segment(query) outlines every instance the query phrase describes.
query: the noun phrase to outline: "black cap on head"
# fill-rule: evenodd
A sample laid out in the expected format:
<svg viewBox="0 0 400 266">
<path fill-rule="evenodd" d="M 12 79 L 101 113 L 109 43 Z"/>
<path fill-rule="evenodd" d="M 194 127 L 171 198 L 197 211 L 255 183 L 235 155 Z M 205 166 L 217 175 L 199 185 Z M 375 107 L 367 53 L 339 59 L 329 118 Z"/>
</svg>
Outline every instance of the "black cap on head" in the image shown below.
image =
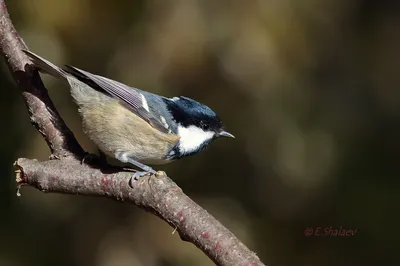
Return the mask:
<svg viewBox="0 0 400 266">
<path fill-rule="evenodd" d="M 205 131 L 212 131 L 217 133 L 222 132 L 222 123 L 220 119 L 212 109 L 207 106 L 187 97 L 182 96 L 180 97 L 176 97 L 172 100 L 168 100 L 167 104 L 168 108 L 176 122 L 180 124 L 185 127 L 188 127 L 193 125 L 202 129 Z"/>
</svg>

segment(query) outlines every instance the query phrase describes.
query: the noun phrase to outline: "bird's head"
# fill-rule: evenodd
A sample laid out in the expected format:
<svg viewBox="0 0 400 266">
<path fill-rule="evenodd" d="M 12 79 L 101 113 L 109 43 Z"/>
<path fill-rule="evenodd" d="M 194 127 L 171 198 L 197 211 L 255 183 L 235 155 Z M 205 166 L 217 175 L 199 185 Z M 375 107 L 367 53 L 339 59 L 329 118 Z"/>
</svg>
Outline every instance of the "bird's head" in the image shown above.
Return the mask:
<svg viewBox="0 0 400 266">
<path fill-rule="evenodd" d="M 168 104 L 168 108 L 171 113 L 173 118 L 178 125 L 177 130 L 177 134 L 179 135 L 180 139 L 178 146 L 179 151 L 182 156 L 194 154 L 206 148 L 211 141 L 219 137 L 229 137 L 234 138 L 234 136 L 223 129 L 221 120 L 213 110 L 207 106 L 187 97 L 181 96 L 170 99 L 170 103 Z"/>
</svg>

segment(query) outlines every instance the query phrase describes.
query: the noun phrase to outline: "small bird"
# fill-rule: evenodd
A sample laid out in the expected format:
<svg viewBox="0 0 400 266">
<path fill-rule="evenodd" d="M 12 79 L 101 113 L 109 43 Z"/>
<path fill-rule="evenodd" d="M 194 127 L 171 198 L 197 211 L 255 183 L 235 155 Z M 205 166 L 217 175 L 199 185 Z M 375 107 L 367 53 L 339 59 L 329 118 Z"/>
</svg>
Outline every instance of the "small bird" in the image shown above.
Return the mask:
<svg viewBox="0 0 400 266">
<path fill-rule="evenodd" d="M 141 169 L 133 174 L 131 181 L 147 174 L 153 174 L 157 172 L 146 164 L 156 165 L 168 163 L 186 156 L 195 154 L 203 150 L 215 139 L 221 137 L 229 137 L 234 138 L 234 136 L 223 129 L 221 120 L 209 107 L 185 96 L 169 98 L 141 90 L 101 76 L 90 73 L 72 66 L 67 65 L 63 68 L 58 67 L 45 59 L 29 51 L 24 50 L 37 70 L 69 82 L 71 94 L 77 105 L 81 116 L 83 129 L 85 133 L 105 155 L 113 157 L 122 162 L 131 164 Z"/>
</svg>

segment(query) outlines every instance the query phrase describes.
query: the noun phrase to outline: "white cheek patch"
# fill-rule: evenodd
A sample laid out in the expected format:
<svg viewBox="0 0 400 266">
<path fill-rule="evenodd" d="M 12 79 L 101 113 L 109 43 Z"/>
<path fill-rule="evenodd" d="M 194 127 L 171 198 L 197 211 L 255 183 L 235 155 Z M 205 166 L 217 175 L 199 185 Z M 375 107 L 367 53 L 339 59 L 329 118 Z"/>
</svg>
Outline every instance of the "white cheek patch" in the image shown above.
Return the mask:
<svg viewBox="0 0 400 266">
<path fill-rule="evenodd" d="M 139 94 L 141 95 L 142 103 L 143 108 L 149 112 L 150 112 L 149 109 L 149 107 L 146 99 L 144 95 L 143 94 Z"/>
<path fill-rule="evenodd" d="M 180 152 L 184 154 L 185 153 L 187 153 L 195 151 L 205 142 L 213 138 L 214 134 L 214 132 L 210 131 L 205 131 L 202 129 L 195 126 L 190 126 L 186 128 L 180 125 L 178 127 L 178 134 L 180 138 L 179 147 Z"/>
</svg>

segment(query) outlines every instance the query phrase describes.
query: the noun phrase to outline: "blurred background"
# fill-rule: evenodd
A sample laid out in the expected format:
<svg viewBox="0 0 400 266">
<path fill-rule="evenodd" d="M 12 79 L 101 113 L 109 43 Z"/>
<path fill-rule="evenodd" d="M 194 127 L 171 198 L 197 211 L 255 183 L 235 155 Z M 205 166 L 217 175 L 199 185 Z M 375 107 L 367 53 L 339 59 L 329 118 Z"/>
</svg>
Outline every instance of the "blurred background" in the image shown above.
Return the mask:
<svg viewBox="0 0 400 266">
<path fill-rule="evenodd" d="M 219 140 L 203 153 L 162 167 L 193 199 L 215 216 L 269 265 L 400 265 L 399 251 L 400 175 L 399 167 L 400 151 L 400 2 L 389 0 L 302 0 L 207 1 L 199 0 L 151 1 L 63 0 L 6 0 L 16 28 L 31 50 L 59 65 L 68 64 L 168 97 L 185 95 L 208 105 L 218 113 L 227 128 L 237 138 Z M 21 197 L 16 197 L 13 161 L 20 157 L 47 159 L 50 152 L 38 132 L 30 125 L 27 112 L 19 92 L 3 63 L 0 78 L 0 106 L 4 123 L 0 151 L 1 160 L 0 199 L 0 266 L 39 265 L 43 266 L 214 265 L 209 259 L 191 244 L 181 241 L 173 229 L 157 218 L 131 205 L 105 199 L 68 195 L 45 194 L 31 188 L 23 187 Z M 85 149 L 95 153 L 95 147 L 82 133 L 79 117 L 66 86 L 46 75 L 44 81 L 56 106 Z M 354 236 L 304 236 L 306 228 L 328 227 L 358 230 Z"/>
</svg>

